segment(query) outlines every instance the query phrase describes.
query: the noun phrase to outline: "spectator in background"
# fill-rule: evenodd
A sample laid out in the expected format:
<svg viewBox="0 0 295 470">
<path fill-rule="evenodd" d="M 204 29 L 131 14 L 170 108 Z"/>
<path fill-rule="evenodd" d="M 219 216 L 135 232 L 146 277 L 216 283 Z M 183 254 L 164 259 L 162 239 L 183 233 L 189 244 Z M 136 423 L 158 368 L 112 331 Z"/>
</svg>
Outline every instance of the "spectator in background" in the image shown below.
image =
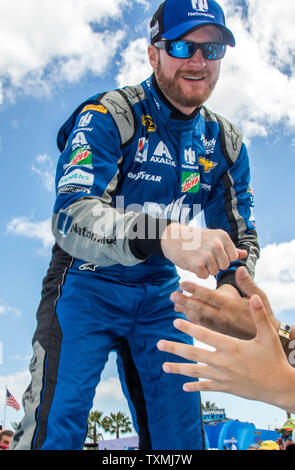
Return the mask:
<svg viewBox="0 0 295 470">
<path fill-rule="evenodd" d="M 293 434 L 295 430 L 295 419 L 292 419 L 292 418 L 287 420 L 279 431 L 281 435 L 281 437 L 276 441 L 279 446 L 280 450 L 286 450 L 287 446 L 294 445 L 295 443 L 293 439 L 294 438 Z"/>
<path fill-rule="evenodd" d="M 260 445 L 259 449 L 257 450 L 280 450 L 280 448 L 278 444 L 275 441 L 269 440 L 265 441 L 263 441 Z"/>
<path fill-rule="evenodd" d="M 0 449 L 3 450 L 8 450 L 10 445 L 11 440 L 14 433 L 10 430 L 4 430 L 0 432 Z"/>
<path fill-rule="evenodd" d="M 255 450 L 259 450 L 260 447 L 259 444 L 255 443 L 253 443 L 246 449 L 248 450 L 252 450 L 250 451 Z"/>
</svg>

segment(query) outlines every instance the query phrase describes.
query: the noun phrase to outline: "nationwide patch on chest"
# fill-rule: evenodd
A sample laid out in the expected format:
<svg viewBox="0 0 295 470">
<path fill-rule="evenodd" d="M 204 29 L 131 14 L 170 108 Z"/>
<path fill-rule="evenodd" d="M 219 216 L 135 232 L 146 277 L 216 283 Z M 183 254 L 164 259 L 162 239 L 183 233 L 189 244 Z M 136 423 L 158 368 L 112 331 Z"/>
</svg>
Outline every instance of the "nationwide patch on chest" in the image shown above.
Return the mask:
<svg viewBox="0 0 295 470">
<path fill-rule="evenodd" d="M 182 172 L 182 176 L 181 191 L 183 193 L 196 193 L 199 191 L 200 187 L 200 173 Z"/>
</svg>

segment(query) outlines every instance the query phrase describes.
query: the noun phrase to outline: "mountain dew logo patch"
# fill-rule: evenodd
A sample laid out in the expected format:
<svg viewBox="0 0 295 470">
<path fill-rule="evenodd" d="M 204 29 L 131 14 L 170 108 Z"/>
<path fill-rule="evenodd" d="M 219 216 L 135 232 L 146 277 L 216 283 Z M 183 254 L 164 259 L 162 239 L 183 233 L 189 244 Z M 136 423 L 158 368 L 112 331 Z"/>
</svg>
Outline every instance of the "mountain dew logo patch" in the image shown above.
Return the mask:
<svg viewBox="0 0 295 470">
<path fill-rule="evenodd" d="M 182 179 L 181 190 L 184 194 L 184 192 L 188 193 L 188 192 L 192 193 L 196 193 L 199 191 L 200 187 L 200 173 L 182 172 Z"/>
<path fill-rule="evenodd" d="M 92 152 L 90 152 L 90 151 L 80 148 L 71 154 L 70 161 L 70 165 L 91 165 L 92 163 Z"/>
</svg>

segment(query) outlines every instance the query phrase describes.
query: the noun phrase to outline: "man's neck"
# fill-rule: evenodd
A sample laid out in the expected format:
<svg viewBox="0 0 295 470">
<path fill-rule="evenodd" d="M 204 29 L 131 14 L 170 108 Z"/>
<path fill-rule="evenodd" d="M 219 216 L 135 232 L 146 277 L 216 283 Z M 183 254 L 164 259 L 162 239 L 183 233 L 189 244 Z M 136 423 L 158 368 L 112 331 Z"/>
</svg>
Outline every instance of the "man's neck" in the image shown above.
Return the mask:
<svg viewBox="0 0 295 470">
<path fill-rule="evenodd" d="M 152 79 L 153 85 L 159 97 L 171 111 L 171 117 L 175 119 L 184 120 L 189 120 L 195 118 L 195 116 L 199 113 L 200 109 L 199 107 L 195 108 L 187 108 L 181 107 L 171 102 L 163 92 L 159 86 L 157 81 L 156 78 L 155 74 L 153 74 Z"/>
</svg>

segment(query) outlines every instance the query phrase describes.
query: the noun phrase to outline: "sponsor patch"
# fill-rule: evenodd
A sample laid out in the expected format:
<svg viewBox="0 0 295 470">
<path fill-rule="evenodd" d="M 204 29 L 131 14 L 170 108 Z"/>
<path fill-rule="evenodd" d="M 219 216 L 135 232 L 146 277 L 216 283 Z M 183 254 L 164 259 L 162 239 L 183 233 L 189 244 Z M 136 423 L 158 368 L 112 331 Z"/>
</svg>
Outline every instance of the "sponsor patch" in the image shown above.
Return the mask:
<svg viewBox="0 0 295 470">
<path fill-rule="evenodd" d="M 82 110 L 80 114 L 81 114 L 87 111 L 96 111 L 103 114 L 107 114 L 108 110 L 103 105 L 99 104 L 98 105 L 92 104 L 88 104 L 90 105 L 86 105 Z"/>
<path fill-rule="evenodd" d="M 216 167 L 218 163 L 205 158 L 206 157 L 200 157 L 199 160 L 199 164 L 203 166 L 204 168 L 205 173 L 210 173 L 210 171 Z"/>
<path fill-rule="evenodd" d="M 82 148 L 80 148 L 71 154 L 70 160 L 70 164 L 71 166 L 78 165 L 91 165 L 92 163 L 92 152 L 89 151 Z"/>
<path fill-rule="evenodd" d="M 84 127 L 82 128 L 89 126 L 90 123 L 92 119 L 93 115 L 93 114 L 89 113 L 91 112 L 89 110 L 87 114 L 82 116 L 79 121 L 78 127 Z"/>
<path fill-rule="evenodd" d="M 78 132 L 75 136 L 72 141 L 72 149 L 73 151 L 77 149 L 79 147 L 90 148 L 88 144 L 88 142 L 85 136 L 84 132 Z"/>
<path fill-rule="evenodd" d="M 78 170 L 73 171 L 59 180 L 58 187 L 59 188 L 66 185 L 71 185 L 80 184 L 88 186 L 92 186 L 94 181 L 94 175 L 78 169 Z"/>
<path fill-rule="evenodd" d="M 72 227 L 70 231 L 75 233 L 80 236 L 88 239 L 99 244 L 108 245 L 116 244 L 116 238 L 107 238 L 107 237 L 96 234 L 86 227 L 86 226 L 82 227 L 75 223 Z"/>
<path fill-rule="evenodd" d="M 196 193 L 199 191 L 200 187 L 200 173 L 182 172 L 182 179 L 181 192 L 192 193 Z"/>
<path fill-rule="evenodd" d="M 142 124 L 147 128 L 147 132 L 155 132 L 156 130 L 156 126 L 153 121 L 151 116 L 149 115 L 143 115 L 142 118 Z"/>
<path fill-rule="evenodd" d="M 144 137 L 143 137 L 139 139 L 137 150 L 135 157 L 135 161 L 142 163 L 146 161 L 147 161 L 148 144 L 148 140 Z"/>
<path fill-rule="evenodd" d="M 92 193 L 91 192 L 89 188 L 87 188 L 79 186 L 70 185 L 66 185 L 66 186 L 60 188 L 58 192 L 58 194 L 72 194 L 81 192 L 85 192 L 88 194 Z"/>
<path fill-rule="evenodd" d="M 162 177 L 158 175 L 152 175 L 147 173 L 143 171 L 141 171 L 137 173 L 128 172 L 127 177 L 131 179 L 136 181 L 139 180 L 153 181 L 154 182 L 160 183 L 162 179 Z"/>
</svg>

